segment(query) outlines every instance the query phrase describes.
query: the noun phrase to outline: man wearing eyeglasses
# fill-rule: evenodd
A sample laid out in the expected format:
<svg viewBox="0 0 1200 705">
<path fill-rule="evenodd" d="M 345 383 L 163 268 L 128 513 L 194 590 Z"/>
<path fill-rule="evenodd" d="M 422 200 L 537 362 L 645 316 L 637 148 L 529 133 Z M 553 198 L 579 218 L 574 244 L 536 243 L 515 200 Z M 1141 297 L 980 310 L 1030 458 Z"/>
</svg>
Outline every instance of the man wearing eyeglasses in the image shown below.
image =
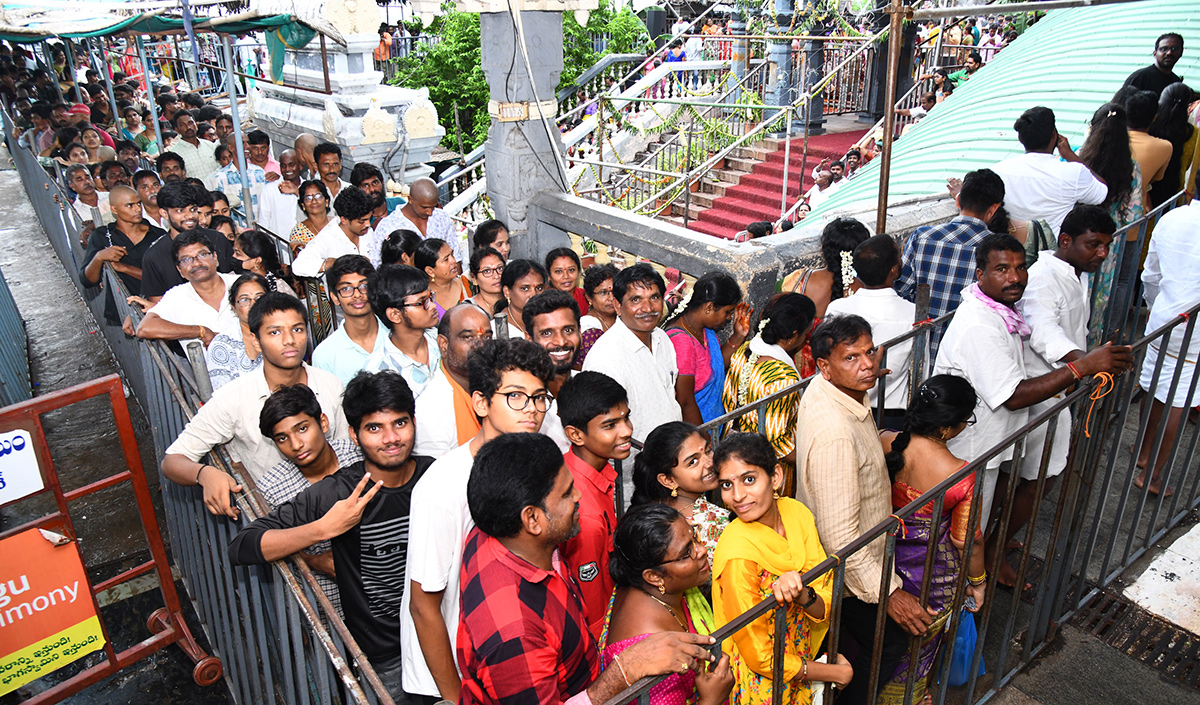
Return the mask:
<svg viewBox="0 0 1200 705">
<path fill-rule="evenodd" d="M 374 266 L 363 255 L 342 255 L 325 273 L 326 285 L 333 301 L 341 310 L 344 317 L 342 324 L 315 348 L 312 358 L 313 366 L 331 373 L 338 377 L 344 385 L 365 367 L 373 352 L 383 348 L 390 330 L 379 323 L 368 297 L 368 278 L 376 272 Z"/>
<path fill-rule="evenodd" d="M 137 328 L 136 336 L 143 339 L 180 340 L 184 346 L 194 338 L 207 347 L 217 331 L 239 324 L 228 299 L 227 288 L 236 279 L 236 275 L 218 272 L 212 241 L 200 228 L 183 231 L 171 242 L 171 255 L 185 283 L 171 288 L 149 310 Z"/>
<path fill-rule="evenodd" d="M 1182 35 L 1175 33 L 1165 33 L 1156 40 L 1154 52 L 1154 64 L 1137 70 L 1130 74 L 1123 85 L 1154 92 L 1156 96 L 1160 96 L 1163 90 L 1171 84 L 1183 81 L 1182 77 L 1175 74 L 1173 69 L 1185 50 Z"/>
<path fill-rule="evenodd" d="M 440 362 L 441 357 L 434 328 L 438 322 L 435 297 L 429 286 L 429 278 L 425 273 L 406 265 L 386 265 L 377 270 L 368 280 L 368 296 L 371 307 L 390 331 L 382 346 L 373 350 L 364 368 L 371 372 L 389 369 L 401 373 L 417 399 L 429 384 Z"/>
<path fill-rule="evenodd" d="M 472 405 L 468 381 L 468 360 L 470 352 L 484 341 L 492 339 L 491 318 L 474 303 L 465 302 L 447 310 L 438 323 L 436 340 L 442 362 L 416 403 L 416 454 L 437 459 L 473 438 L 480 430 L 480 423 Z"/>
<path fill-rule="evenodd" d="M 406 574 L 409 581 L 401 609 L 401 646 L 404 692 L 428 699 L 458 701 L 461 682 L 455 657 L 460 613 L 460 576 L 464 542 L 474 525 L 467 503 L 466 488 L 475 456 L 486 443 L 502 435 L 514 433 L 538 433 L 552 399 L 546 387 L 555 373 L 549 355 L 538 345 L 523 339 L 486 340 L 473 349 L 467 358 L 468 388 L 472 405 L 482 424 L 474 438 L 454 449 L 435 462 L 413 490 Z"/>
</svg>

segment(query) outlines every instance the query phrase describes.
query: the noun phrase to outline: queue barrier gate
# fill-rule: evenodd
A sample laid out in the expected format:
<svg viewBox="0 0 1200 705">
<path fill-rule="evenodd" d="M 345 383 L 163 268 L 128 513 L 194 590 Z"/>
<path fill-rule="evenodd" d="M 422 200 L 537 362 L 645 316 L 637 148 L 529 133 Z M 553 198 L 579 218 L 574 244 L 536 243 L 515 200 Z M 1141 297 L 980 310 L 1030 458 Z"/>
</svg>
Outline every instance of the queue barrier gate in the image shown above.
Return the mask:
<svg viewBox="0 0 1200 705">
<path fill-rule="evenodd" d="M 0 563 L 7 571 L 21 563 L 22 556 L 5 554 L 11 540 L 34 530 L 44 530 L 43 536 L 57 545 L 69 543 L 81 562 L 84 558 L 78 548 L 79 537 L 71 515 L 70 502 L 128 482 L 133 491 L 150 559 L 109 578 L 94 583 L 84 560 L 81 573 L 103 640 L 104 659 L 23 702 L 29 705 L 46 705 L 60 701 L 171 644 L 178 644 L 195 664 L 192 675 L 197 684 L 205 686 L 218 682 L 223 674 L 222 661 L 201 649 L 185 621 L 142 463 L 120 376 L 114 374 L 0 409 L 0 436 L 16 431 L 28 432 L 41 479 L 41 487 L 1 506 L 10 506 L 43 495 L 52 495 L 57 509 L 0 534 Z M 72 490 L 63 489 L 58 470 L 52 458 L 41 419 L 42 415 L 86 400 L 108 396 L 126 469 Z M 97 597 L 100 593 L 149 573 L 156 575 L 164 606 L 153 612 L 145 625 L 152 636 L 117 652 L 108 634 Z M 16 620 L 26 619 L 18 608 Z M 78 594 L 84 587 L 76 583 Z"/>
</svg>

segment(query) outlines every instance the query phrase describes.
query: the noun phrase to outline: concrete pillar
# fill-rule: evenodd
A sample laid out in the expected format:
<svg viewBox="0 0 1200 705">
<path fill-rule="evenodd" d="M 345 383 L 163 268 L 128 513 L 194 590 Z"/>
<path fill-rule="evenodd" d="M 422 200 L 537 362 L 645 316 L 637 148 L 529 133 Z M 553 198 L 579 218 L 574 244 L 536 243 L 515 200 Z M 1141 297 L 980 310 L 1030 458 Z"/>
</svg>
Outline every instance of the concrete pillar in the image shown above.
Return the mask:
<svg viewBox="0 0 1200 705">
<path fill-rule="evenodd" d="M 545 191 L 563 192 L 565 176 L 559 171 L 561 145 L 553 121 L 553 107 L 546 111 L 555 139 L 551 140 L 534 104 L 538 99 L 554 104 L 556 89 L 563 66 L 562 13 L 553 11 L 522 11 L 521 16 L 533 82 L 525 67 L 511 15 L 505 12 L 481 12 L 482 69 L 488 82 L 491 100 L 501 105 L 527 103 L 528 119 L 503 122 L 493 114 L 491 128 L 485 147 L 488 195 L 497 218 L 507 223 L 512 238 L 513 256 L 539 259 L 548 249 L 570 243 L 563 233 L 551 238 L 557 242 L 538 242 L 529 234 L 528 203 L 535 194 Z"/>
<path fill-rule="evenodd" d="M 809 91 L 818 84 L 823 76 L 823 60 L 824 40 L 806 40 L 804 46 L 806 61 L 804 76 L 804 91 Z M 817 95 L 812 98 L 802 110 L 810 135 L 819 135 L 825 132 L 824 125 L 826 121 L 823 115 L 823 95 Z"/>
<path fill-rule="evenodd" d="M 744 78 L 747 69 L 750 46 L 749 41 L 745 39 L 733 39 L 731 61 L 733 74 L 740 81 Z M 746 35 L 747 25 L 743 12 L 739 10 L 731 20 L 729 27 L 731 35 Z"/>
<path fill-rule="evenodd" d="M 867 94 L 867 110 L 859 114 L 859 121 L 873 124 L 884 117 L 886 89 L 888 77 L 888 41 L 877 42 L 875 52 L 869 68 L 866 90 Z M 912 75 L 917 27 L 916 23 L 908 22 L 903 27 L 897 90 L 895 95 L 902 96 L 912 85 Z"/>
</svg>

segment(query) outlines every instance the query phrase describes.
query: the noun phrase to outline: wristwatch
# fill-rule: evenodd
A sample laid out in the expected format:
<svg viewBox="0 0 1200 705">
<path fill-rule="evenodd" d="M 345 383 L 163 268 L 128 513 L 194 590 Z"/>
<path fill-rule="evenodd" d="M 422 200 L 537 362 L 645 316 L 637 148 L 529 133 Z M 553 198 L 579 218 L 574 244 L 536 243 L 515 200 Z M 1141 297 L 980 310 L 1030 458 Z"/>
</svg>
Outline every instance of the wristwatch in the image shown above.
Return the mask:
<svg viewBox="0 0 1200 705">
<path fill-rule="evenodd" d="M 818 596 L 817 595 L 811 586 L 807 586 L 806 589 L 808 596 L 808 600 L 800 605 L 802 609 L 806 609 L 816 602 Z"/>
</svg>

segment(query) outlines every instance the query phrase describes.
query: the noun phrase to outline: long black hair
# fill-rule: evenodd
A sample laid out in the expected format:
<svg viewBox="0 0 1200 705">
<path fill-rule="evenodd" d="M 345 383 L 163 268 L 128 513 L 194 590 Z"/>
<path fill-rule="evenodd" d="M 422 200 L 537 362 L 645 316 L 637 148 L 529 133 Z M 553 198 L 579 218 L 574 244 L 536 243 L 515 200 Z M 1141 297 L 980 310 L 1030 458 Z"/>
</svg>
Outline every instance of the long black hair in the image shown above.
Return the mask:
<svg viewBox="0 0 1200 705">
<path fill-rule="evenodd" d="M 614 549 L 610 555 L 609 573 L 616 587 L 640 587 L 644 582 L 643 574 L 645 570 L 659 567 L 666 561 L 674 523 L 684 517 L 668 504 L 654 502 L 631 507 L 620 520 L 613 535 Z"/>
<path fill-rule="evenodd" d="M 694 436 L 706 436 L 697 426 L 680 421 L 676 421 L 660 425 L 649 433 L 645 440 L 642 452 L 638 454 L 634 462 L 633 479 L 634 490 L 631 499 L 631 506 L 654 502 L 666 502 L 670 497 L 670 491 L 658 481 L 658 474 L 673 475 L 673 471 L 677 464 L 680 449 L 685 441 Z"/>
<path fill-rule="evenodd" d="M 1079 153 L 1079 157 L 1087 167 L 1108 185 L 1108 195 L 1103 205 L 1123 202 L 1131 192 L 1133 181 L 1133 162 L 1128 130 L 1127 116 L 1124 107 L 1116 103 L 1106 103 L 1096 110 L 1091 119 L 1091 130 Z"/>
<path fill-rule="evenodd" d="M 918 387 L 912 395 L 903 423 L 903 429 L 892 442 L 891 450 L 886 456 L 887 467 L 893 481 L 904 465 L 904 454 L 913 434 L 933 438 L 941 429 L 953 427 L 969 419 L 976 406 L 977 396 L 973 387 L 966 379 L 948 374 L 942 374 L 931 377 Z"/>
<path fill-rule="evenodd" d="M 246 230 L 236 235 L 236 240 L 241 249 L 250 259 L 261 258 L 262 265 L 267 274 L 265 278 L 269 285 L 269 291 L 277 290 L 277 281 L 283 278 L 283 273 L 273 238 L 264 232 L 256 230 Z"/>
<path fill-rule="evenodd" d="M 711 303 L 718 308 L 735 305 L 742 301 L 743 293 L 740 286 L 732 276 L 722 271 L 713 271 L 702 275 L 692 287 L 692 295 L 688 301 L 686 307 L 679 307 L 672 311 L 670 318 L 674 319 L 686 313 L 700 308 L 707 303 Z"/>
<path fill-rule="evenodd" d="M 833 278 L 830 301 L 841 299 L 852 282 L 842 280 L 842 271 L 841 256 L 843 252 L 852 253 L 857 246 L 870 237 L 870 233 L 864 224 L 854 218 L 846 217 L 839 217 L 827 224 L 823 230 L 820 241 L 822 256 L 826 270 L 830 272 Z"/>
</svg>

